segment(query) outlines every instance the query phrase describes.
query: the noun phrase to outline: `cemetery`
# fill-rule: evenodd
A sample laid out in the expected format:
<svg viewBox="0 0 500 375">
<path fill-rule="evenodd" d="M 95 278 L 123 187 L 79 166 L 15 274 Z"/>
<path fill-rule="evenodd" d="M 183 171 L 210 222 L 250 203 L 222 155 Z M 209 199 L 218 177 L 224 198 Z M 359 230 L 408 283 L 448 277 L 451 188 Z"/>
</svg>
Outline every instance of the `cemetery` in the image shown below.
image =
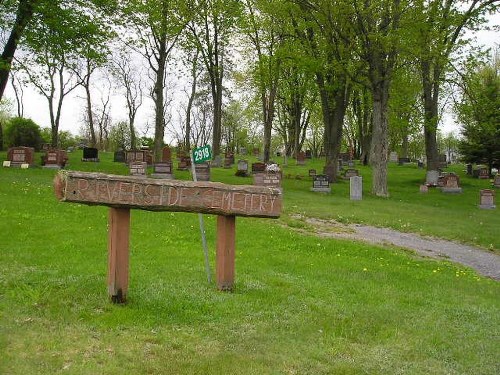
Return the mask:
<svg viewBox="0 0 500 375">
<path fill-rule="evenodd" d="M 494 181 L 467 176 L 465 167 L 456 166 L 434 176 L 442 188 L 427 187 L 426 194 L 418 193 L 428 174 L 414 164 L 389 166 L 390 198 L 376 198 L 370 191 L 371 169 L 358 163 L 348 180 L 329 181 L 319 160 L 308 160 L 307 165 L 270 166 L 247 154 L 228 169 L 196 163 L 198 178 L 208 173 L 209 181 L 192 182 L 191 169 L 172 171 L 180 161 L 175 153 L 165 154 L 165 159 L 148 167 L 147 161 L 122 162 L 120 154 L 99 151 L 99 164 L 82 161 L 83 149 L 68 154 L 64 170 L 40 168 L 42 157 L 48 152 L 35 152 L 29 169 L 9 168 L 0 169 L 2 206 L 0 266 L 0 320 L 9 344 L 0 344 L 21 374 L 44 363 L 51 372 L 64 367 L 83 372 L 105 359 L 106 364 L 121 365 L 112 353 L 119 353 L 130 361 L 141 356 L 146 347 L 156 353 L 152 363 L 161 368 L 171 362 L 185 373 L 185 363 L 198 368 L 202 355 L 194 354 L 190 360 L 176 358 L 201 345 L 234 345 L 239 360 L 226 359 L 222 365 L 217 355 L 208 354 L 216 369 L 244 361 L 248 367 L 263 363 L 264 355 L 247 357 L 247 343 L 272 359 L 283 354 L 282 346 L 307 356 L 330 357 L 331 344 L 342 351 L 350 351 L 361 342 L 366 354 L 354 354 L 366 364 L 358 368 L 371 372 L 373 365 L 384 366 L 371 351 L 383 342 L 390 353 L 400 353 L 400 339 L 384 332 L 397 329 L 404 338 L 406 348 L 447 368 L 422 342 L 433 341 L 433 346 L 465 359 L 468 352 L 482 352 L 480 361 L 466 359 L 455 361 L 465 369 L 495 369 L 497 348 L 492 337 L 499 324 L 498 279 L 446 259 L 429 259 L 387 244 L 372 244 L 329 236 L 332 229 L 317 222 L 360 223 L 391 228 L 401 234 L 416 233 L 467 243 L 500 255 L 500 244 L 496 229 L 500 226 Z M 197 214 L 203 213 L 212 281 L 207 284 Z M 21 362 L 9 348 L 14 345 L 35 355 Z M 162 350 L 170 342 L 177 342 L 187 349 Z M 426 360 L 411 361 L 412 368 L 427 369 Z M 456 188 L 456 181 L 462 194 L 443 194 L 443 188 Z M 457 311 L 474 316 L 473 324 L 456 316 Z M 462 342 L 459 348 L 437 343 L 448 340 Z M 14 159 L 5 151 L 0 153 L 0 160 Z M 278 367 L 259 367 L 259 374 Z M 239 344 L 233 343 L 243 335 L 251 335 Z M 462 341 L 472 330 L 480 334 Z M 157 177 L 155 173 L 170 173 L 170 178 Z M 142 373 L 142 369 L 126 366 L 132 372 Z M 94 334 L 93 347 L 89 349 L 88 339 Z M 248 170 L 247 175 L 237 175 L 238 170 Z M 346 337 L 342 330 L 355 330 Z M 296 365 L 305 370 L 302 359 Z M 411 319 L 417 315 L 418 328 Z"/>
</svg>

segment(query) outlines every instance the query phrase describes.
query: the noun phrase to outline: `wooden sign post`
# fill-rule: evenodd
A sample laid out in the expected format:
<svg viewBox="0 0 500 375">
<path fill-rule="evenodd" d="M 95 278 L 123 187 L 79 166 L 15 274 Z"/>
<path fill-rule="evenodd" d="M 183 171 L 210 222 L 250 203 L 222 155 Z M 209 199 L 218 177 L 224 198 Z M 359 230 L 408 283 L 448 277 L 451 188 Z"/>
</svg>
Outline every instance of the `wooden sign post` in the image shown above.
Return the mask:
<svg viewBox="0 0 500 375">
<path fill-rule="evenodd" d="M 282 202 L 281 190 L 277 188 L 245 185 L 230 185 L 213 182 L 199 182 L 172 180 L 162 180 L 131 176 L 123 176 L 78 172 L 62 171 L 55 176 L 54 185 L 55 193 L 60 201 L 93 205 L 104 205 L 110 207 L 108 249 L 109 256 L 108 275 L 108 290 L 111 300 L 116 303 L 125 303 L 128 289 L 130 209 L 139 209 L 153 211 L 175 211 L 217 214 L 216 275 L 218 290 L 232 290 L 234 285 L 235 265 L 235 216 L 278 218 L 281 212 Z"/>
</svg>

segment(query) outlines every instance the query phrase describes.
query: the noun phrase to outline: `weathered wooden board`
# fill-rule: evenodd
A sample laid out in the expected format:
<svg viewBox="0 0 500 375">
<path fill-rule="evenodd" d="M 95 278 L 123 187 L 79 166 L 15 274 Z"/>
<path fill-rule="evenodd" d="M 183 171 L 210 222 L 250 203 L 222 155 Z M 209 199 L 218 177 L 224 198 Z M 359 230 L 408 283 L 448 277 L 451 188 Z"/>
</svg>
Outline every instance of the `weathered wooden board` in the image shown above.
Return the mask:
<svg viewBox="0 0 500 375">
<path fill-rule="evenodd" d="M 124 176 L 68 171 L 62 171 L 55 176 L 54 185 L 55 193 L 59 200 L 67 202 L 81 203 L 91 205 L 103 205 L 118 208 L 140 209 L 154 211 L 177 211 L 207 213 L 221 215 L 279 218 L 282 207 L 282 197 L 280 189 L 276 188 L 246 185 L 230 185 L 214 182 L 198 182 L 174 180 L 161 180 L 131 176 Z"/>
</svg>

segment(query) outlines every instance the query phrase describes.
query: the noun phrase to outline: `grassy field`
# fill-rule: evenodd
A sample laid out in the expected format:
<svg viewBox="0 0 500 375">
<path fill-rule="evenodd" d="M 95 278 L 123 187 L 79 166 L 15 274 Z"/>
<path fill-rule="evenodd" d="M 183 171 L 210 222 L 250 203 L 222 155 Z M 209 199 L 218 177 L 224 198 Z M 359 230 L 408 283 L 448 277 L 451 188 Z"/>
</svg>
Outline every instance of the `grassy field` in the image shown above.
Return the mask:
<svg viewBox="0 0 500 375">
<path fill-rule="evenodd" d="M 236 287 L 234 293 L 222 293 L 206 283 L 197 214 L 132 211 L 129 301 L 124 307 L 111 304 L 106 295 L 107 249 L 107 208 L 59 203 L 53 195 L 52 181 L 55 171 L 42 169 L 0 169 L 0 374 L 405 374 L 500 374 L 500 283 L 479 276 L 469 269 L 447 262 L 424 259 L 408 251 L 299 234 L 294 228 L 307 226 L 296 214 L 383 226 L 466 242 L 499 251 L 500 210 L 478 210 L 478 189 L 487 188 L 490 182 L 462 177 L 463 195 L 445 195 L 435 189 L 425 196 L 417 190 L 426 173 L 413 166 L 390 165 L 389 180 L 390 199 L 381 199 L 369 195 L 370 169 L 361 167 L 365 191 L 362 202 L 350 202 L 347 182 L 335 184 L 330 195 L 310 193 L 311 179 L 306 177 L 308 168 L 322 169 L 320 160 L 303 167 L 291 166 L 285 169 L 283 216 L 280 220 L 237 218 Z M 69 169 L 127 174 L 126 166 L 112 162 L 112 154 L 101 154 L 102 163 L 80 163 L 81 153 L 71 154 Z M 212 179 L 234 184 L 251 183 L 251 179 L 234 177 L 234 170 L 215 169 Z M 205 215 L 212 268 L 214 263 L 215 216 Z M 189 173 L 174 171 L 179 179 L 189 179 Z"/>
</svg>

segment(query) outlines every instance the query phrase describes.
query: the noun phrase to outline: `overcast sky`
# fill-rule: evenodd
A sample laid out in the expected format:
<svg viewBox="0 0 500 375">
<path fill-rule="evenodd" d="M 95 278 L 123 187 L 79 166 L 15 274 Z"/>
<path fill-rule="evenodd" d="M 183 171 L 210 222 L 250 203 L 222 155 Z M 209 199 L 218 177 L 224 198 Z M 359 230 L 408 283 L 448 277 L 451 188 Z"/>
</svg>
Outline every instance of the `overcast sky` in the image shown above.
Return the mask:
<svg viewBox="0 0 500 375">
<path fill-rule="evenodd" d="M 79 134 L 79 130 L 82 125 L 82 115 L 84 107 L 83 90 L 78 89 L 65 99 L 62 111 L 62 116 L 60 126 L 60 130 L 67 130 L 74 134 Z M 42 127 L 46 127 L 50 128 L 50 124 L 47 101 L 29 86 L 24 89 L 24 117 L 31 118 Z M 150 122 L 150 128 L 149 135 L 152 136 L 154 121 L 154 117 L 153 104 L 151 100 L 145 100 L 143 105 L 139 110 L 136 124 L 140 132 L 146 128 L 146 123 Z M 112 106 L 111 115 L 114 123 L 122 120 L 127 121 L 124 99 L 119 95 L 115 95 L 112 100 Z M 500 32 L 490 31 L 480 31 L 476 35 L 478 43 L 490 47 L 498 46 L 500 42 Z M 446 115 L 440 128 L 446 133 L 452 131 L 456 133 L 458 131 L 458 127 L 451 115 Z M 490 26 L 500 25 L 500 13 L 490 17 Z M 13 101 L 15 97 L 12 88 L 9 83 L 6 90 L 5 96 Z M 165 140 L 173 145 L 173 139 L 168 133 Z"/>
</svg>

